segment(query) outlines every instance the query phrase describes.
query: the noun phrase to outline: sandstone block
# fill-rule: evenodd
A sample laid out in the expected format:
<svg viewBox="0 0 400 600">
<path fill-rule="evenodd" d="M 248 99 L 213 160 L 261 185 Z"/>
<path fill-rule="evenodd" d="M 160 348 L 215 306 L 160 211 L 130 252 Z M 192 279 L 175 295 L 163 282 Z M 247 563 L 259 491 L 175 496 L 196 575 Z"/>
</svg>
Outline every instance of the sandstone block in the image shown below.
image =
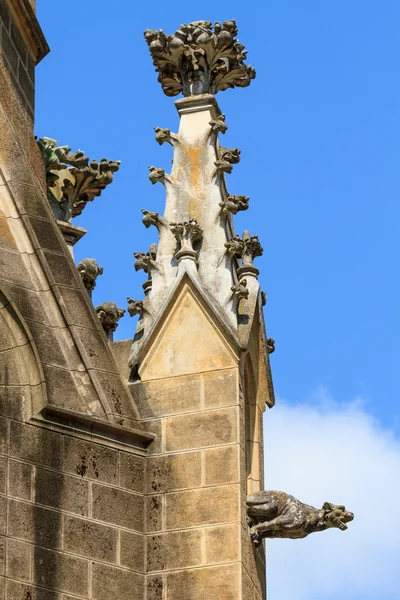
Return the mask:
<svg viewBox="0 0 400 600">
<path fill-rule="evenodd" d="M 145 550 L 145 536 L 122 530 L 120 532 L 120 562 L 122 566 L 142 573 L 146 571 L 145 558 L 146 557 Z"/>
<path fill-rule="evenodd" d="M 159 531 L 163 529 L 162 513 L 163 501 L 163 497 L 155 495 L 146 498 L 146 532 L 154 532 Z"/>
<path fill-rule="evenodd" d="M 119 525 L 136 531 L 143 532 L 144 524 L 144 500 L 142 496 L 137 495 L 117 489 L 111 488 L 94 483 L 92 491 L 93 503 L 93 518 L 99 520 L 112 524 Z"/>
<path fill-rule="evenodd" d="M 6 550 L 6 540 L 5 536 L 0 536 L 0 576 L 4 575 L 5 574 L 5 570 Z"/>
<path fill-rule="evenodd" d="M 178 413 L 195 411 L 200 409 L 200 377 L 196 376 L 184 376 L 177 378 L 170 378 L 143 383 L 139 382 L 131 385 L 131 387 L 134 399 L 137 403 L 142 418 L 161 416 Z"/>
<path fill-rule="evenodd" d="M 60 254 L 64 254 L 64 243 L 60 233 L 58 231 L 55 221 L 30 216 L 29 221 L 38 239 L 39 247 L 40 248 L 57 252 Z"/>
<path fill-rule="evenodd" d="M 104 561 L 112 563 L 116 563 L 118 536 L 118 532 L 116 529 L 95 523 L 94 522 L 65 515 L 64 524 L 63 549 L 72 553 L 96 560 Z"/>
<path fill-rule="evenodd" d="M 0 493 L 5 495 L 6 491 L 6 463 L 7 459 L 4 457 L 0 457 Z"/>
<path fill-rule="evenodd" d="M 238 402 L 238 376 L 237 369 L 226 370 L 207 373 L 203 374 L 205 394 L 204 404 L 206 408 L 212 408 L 236 405 Z"/>
<path fill-rule="evenodd" d="M 166 451 L 172 451 L 198 448 L 216 445 L 228 444 L 237 441 L 237 423 L 236 408 L 225 409 L 209 411 L 193 414 L 172 417 L 166 418 Z"/>
<path fill-rule="evenodd" d="M 35 481 L 35 492 L 36 502 L 48 506 L 81 515 L 88 515 L 89 503 L 89 498 L 88 483 L 76 477 L 65 475 L 44 469 L 40 468 L 36 468 Z"/>
<path fill-rule="evenodd" d="M 32 499 L 32 474 L 33 468 L 31 464 L 9 460 L 8 482 L 9 488 L 9 495 L 12 496 L 29 501 Z"/>
<path fill-rule="evenodd" d="M 1 391 L 0 414 L 13 419 L 22 420 L 23 416 L 24 400 L 24 387 L 2 387 Z"/>
<path fill-rule="evenodd" d="M 201 552 L 201 538 L 202 534 L 201 530 L 189 530 L 150 536 L 147 537 L 147 568 L 148 572 L 160 571 L 174 569 L 178 569 L 200 565 L 202 561 Z"/>
<path fill-rule="evenodd" d="M 161 492 L 167 492 L 182 489 L 201 487 L 201 452 L 190 452 L 188 453 L 176 454 L 151 458 L 147 459 L 147 489 L 148 493 Z"/>
<path fill-rule="evenodd" d="M 44 250 L 43 255 L 47 262 L 48 268 L 49 268 L 53 279 L 55 283 L 76 288 L 79 289 L 76 273 L 76 269 L 65 256 L 63 256 Z"/>
<path fill-rule="evenodd" d="M 0 534 L 4 534 L 6 531 L 6 514 L 7 516 L 6 507 L 6 497 L 4 496 L 0 496 Z"/>
<path fill-rule="evenodd" d="M 7 420 L 4 418 L 0 418 L 0 454 L 5 454 L 6 452 L 6 442 L 7 424 Z"/>
<path fill-rule="evenodd" d="M 79 475 L 84 478 L 92 479 L 107 483 L 113 484 L 117 484 L 118 462 L 118 451 L 111 448 L 104 447 L 98 444 L 88 442 L 68 436 L 64 437 L 64 447 L 63 470 L 66 472 Z"/>
<path fill-rule="evenodd" d="M 119 472 L 120 486 L 133 491 L 144 493 L 145 489 L 145 458 L 124 452 L 120 452 L 120 470 Z"/>
<path fill-rule="evenodd" d="M 208 524 L 225 523 L 237 521 L 239 517 L 239 498 L 237 485 L 232 485 L 171 493 L 166 495 L 166 525 L 168 530 Z"/>
<path fill-rule="evenodd" d="M 155 419 L 153 420 L 146 421 L 146 428 L 150 433 L 155 433 L 157 437 L 154 440 L 150 445 L 148 449 L 149 455 L 162 453 L 162 445 L 163 441 L 162 428 L 162 419 Z"/>
<path fill-rule="evenodd" d="M 7 531 L 9 536 L 19 538 L 43 546 L 57 548 L 61 546 L 61 514 L 44 508 L 16 500 L 9 500 L 8 507 L 8 526 Z M 0 520 L 2 514 L 5 515 L 5 509 L 0 511 Z"/>
<path fill-rule="evenodd" d="M 27 319 L 27 324 L 31 332 L 40 354 L 40 358 L 43 363 L 68 368 L 67 360 L 62 350 L 63 340 L 57 336 L 59 328 L 51 327 L 39 322 L 33 321 Z"/>
<path fill-rule="evenodd" d="M 61 600 L 61 595 L 57 592 L 41 588 L 17 581 L 6 579 L 6 596 L 7 600 Z"/>
<path fill-rule="evenodd" d="M 7 539 L 7 554 L 6 575 L 9 577 L 29 581 L 31 580 L 31 555 L 32 545 L 13 539 Z"/>
<path fill-rule="evenodd" d="M 164 600 L 165 596 L 164 595 L 164 581 L 162 576 L 147 576 L 147 600 Z"/>
<path fill-rule="evenodd" d="M 239 561 L 240 541 L 240 525 L 234 524 L 235 525 L 230 525 L 208 528 L 205 529 L 206 541 L 206 562 L 209 564 L 213 564 Z"/>
<path fill-rule="evenodd" d="M 88 562 L 84 559 L 73 557 L 69 555 L 36 546 L 34 549 L 34 582 L 50 589 L 54 589 L 81 596 L 87 596 L 88 592 Z"/>
<path fill-rule="evenodd" d="M 119 600 L 130 600 L 143 598 L 144 590 L 145 576 L 134 572 L 95 563 L 92 569 L 92 596 L 93 600 L 109 600 L 116 597 Z"/>
<path fill-rule="evenodd" d="M 234 445 L 206 450 L 204 453 L 205 459 L 205 485 L 214 485 L 226 483 L 235 483 L 240 481 L 239 476 L 239 462 L 238 458 L 239 450 L 239 445 Z"/>
<path fill-rule="evenodd" d="M 168 600 L 205 600 L 216 599 L 220 600 L 224 599 L 229 600 L 239 598 L 240 581 L 239 572 L 239 563 L 236 564 L 209 568 L 168 573 L 166 577 L 167 583 L 167 594 Z"/>
<path fill-rule="evenodd" d="M 73 327 L 71 328 L 84 347 L 86 358 L 85 364 L 89 368 L 107 370 L 105 371 L 117 372 L 117 368 L 111 356 L 110 348 L 104 343 L 103 336 L 100 331 L 83 327 Z"/>
<path fill-rule="evenodd" d="M 9 450 L 12 457 L 59 469 L 61 465 L 61 443 L 62 435 L 45 429 L 14 421 L 10 421 L 10 445 Z"/>
</svg>

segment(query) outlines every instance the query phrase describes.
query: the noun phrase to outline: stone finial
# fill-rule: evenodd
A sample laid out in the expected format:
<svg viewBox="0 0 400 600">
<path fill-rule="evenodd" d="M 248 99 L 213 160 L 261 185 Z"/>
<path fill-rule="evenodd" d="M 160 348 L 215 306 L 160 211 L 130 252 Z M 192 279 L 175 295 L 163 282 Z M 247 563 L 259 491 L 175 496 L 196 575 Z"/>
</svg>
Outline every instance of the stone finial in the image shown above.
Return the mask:
<svg viewBox="0 0 400 600">
<path fill-rule="evenodd" d="M 242 267 L 253 266 L 253 262 L 255 258 L 263 255 L 263 249 L 260 243 L 257 235 L 251 236 L 248 231 L 244 231 L 242 238 L 243 242 L 242 263 Z"/>
<path fill-rule="evenodd" d="M 247 210 L 249 202 L 249 197 L 245 196 L 239 196 L 229 195 L 228 198 L 220 202 L 219 205 L 221 208 L 221 214 L 225 216 L 228 214 L 233 214 L 234 216 L 237 212 Z"/>
<path fill-rule="evenodd" d="M 248 298 L 249 294 L 249 290 L 247 287 L 247 283 L 246 279 L 242 279 L 239 283 L 231 287 L 231 290 L 234 296 L 236 297 L 237 301 Z"/>
<path fill-rule="evenodd" d="M 240 158 L 241 152 L 238 148 L 232 149 L 228 148 L 220 147 L 219 152 L 221 159 L 231 164 L 236 164 L 240 162 Z"/>
<path fill-rule="evenodd" d="M 209 124 L 211 127 L 210 133 L 214 133 L 216 134 L 220 133 L 225 134 L 228 128 L 228 126 L 225 122 L 225 116 L 224 114 L 220 114 L 214 119 L 209 122 Z"/>
<path fill-rule="evenodd" d="M 98 276 L 103 274 L 103 267 L 98 265 L 95 259 L 89 258 L 85 258 L 76 266 L 85 287 L 90 295 L 96 285 L 96 280 Z"/>
<path fill-rule="evenodd" d="M 173 146 L 173 145 L 179 141 L 178 136 L 175 134 L 171 133 L 170 129 L 166 128 L 154 127 L 154 131 L 156 132 L 156 136 L 155 138 L 159 145 L 161 145 L 165 143 L 168 143 Z"/>
<path fill-rule="evenodd" d="M 159 74 L 158 79 L 166 96 L 175 96 L 181 92 L 184 96 L 188 96 L 208 93 L 215 94 L 228 88 L 248 86 L 256 74 L 252 67 L 244 63 L 247 53 L 236 37 L 238 31 L 234 19 L 222 23 L 216 22 L 213 29 L 211 21 L 198 21 L 182 25 L 173 35 L 167 35 L 161 30 L 145 30 L 144 35 L 150 51 L 155 69 Z"/>
<path fill-rule="evenodd" d="M 193 247 L 194 242 L 201 240 L 203 236 L 203 230 L 199 227 L 196 219 L 187 219 L 189 220 L 179 223 L 170 223 L 170 228 L 178 243 L 180 248 L 176 255 L 178 259 L 182 258 L 185 256 L 197 257 L 197 253 Z"/>
<path fill-rule="evenodd" d="M 289 538 L 294 539 L 303 538 L 312 533 L 321 531 L 331 528 L 338 528 L 343 531 L 347 529 L 346 523 L 351 522 L 354 518 L 354 514 L 346 510 L 345 506 L 325 502 L 320 510 L 301 502 L 294 497 L 284 492 L 269 490 L 253 493 L 247 497 L 247 507 L 248 521 L 250 528 L 250 535 L 257 546 L 263 538 Z"/>
<path fill-rule="evenodd" d="M 109 340 L 112 341 L 113 337 L 113 333 L 117 329 L 118 321 L 122 318 L 126 311 L 124 309 L 118 308 L 114 302 L 105 302 L 97 306 L 95 310 L 98 316 L 105 332 Z"/>
<path fill-rule="evenodd" d="M 157 168 L 153 166 L 149 166 L 149 178 L 151 182 L 153 185 L 158 182 L 160 182 L 165 185 L 166 175 L 164 169 L 160 168 Z"/>
<path fill-rule="evenodd" d="M 143 311 L 143 301 L 134 300 L 128 297 L 127 299 L 128 303 L 128 312 L 131 317 L 135 316 L 136 315 L 142 315 Z"/>
<path fill-rule="evenodd" d="M 275 340 L 272 338 L 267 338 L 266 343 L 267 341 L 267 347 L 266 347 L 268 354 L 272 354 L 275 350 Z"/>
<path fill-rule="evenodd" d="M 37 142 L 45 162 L 46 176 L 49 200 L 56 218 L 60 220 L 70 222 L 72 218 L 81 214 L 87 203 L 99 195 L 113 180 L 113 174 L 119 169 L 120 161 L 110 161 L 103 159 L 99 162 L 93 160 L 89 163 L 89 158 L 82 151 L 72 152 L 68 146 L 57 146 L 57 141 L 50 138 L 39 138 Z"/>
</svg>

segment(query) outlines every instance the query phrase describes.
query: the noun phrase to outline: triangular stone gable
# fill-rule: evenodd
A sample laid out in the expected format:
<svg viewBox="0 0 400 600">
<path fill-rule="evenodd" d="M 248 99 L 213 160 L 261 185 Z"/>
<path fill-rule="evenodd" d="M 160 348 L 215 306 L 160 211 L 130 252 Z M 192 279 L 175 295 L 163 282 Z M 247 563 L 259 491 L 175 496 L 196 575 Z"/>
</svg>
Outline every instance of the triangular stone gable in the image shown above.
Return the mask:
<svg viewBox="0 0 400 600">
<path fill-rule="evenodd" d="M 184 278 L 169 310 L 165 310 L 163 315 L 153 333 L 151 342 L 141 361 L 139 369 L 139 375 L 143 381 L 167 377 L 184 375 L 223 369 L 236 366 L 238 362 L 238 357 L 223 330 L 219 321 L 209 307 L 199 296 L 196 289 L 189 278 Z"/>
</svg>

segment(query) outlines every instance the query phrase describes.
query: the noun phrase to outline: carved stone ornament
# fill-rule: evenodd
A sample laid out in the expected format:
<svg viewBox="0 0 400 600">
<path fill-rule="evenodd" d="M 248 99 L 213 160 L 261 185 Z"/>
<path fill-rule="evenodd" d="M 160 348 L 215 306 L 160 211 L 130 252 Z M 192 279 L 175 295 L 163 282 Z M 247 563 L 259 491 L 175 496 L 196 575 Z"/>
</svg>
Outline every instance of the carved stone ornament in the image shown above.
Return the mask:
<svg viewBox="0 0 400 600">
<path fill-rule="evenodd" d="M 171 133 L 170 129 L 166 128 L 164 128 L 154 127 L 154 131 L 156 132 L 156 138 L 155 138 L 159 145 L 161 145 L 165 143 L 169 143 L 173 146 L 175 143 L 179 141 L 178 136 L 175 134 Z"/>
<path fill-rule="evenodd" d="M 231 164 L 236 164 L 240 162 L 240 158 L 241 152 L 239 149 L 235 148 L 236 149 L 232 149 L 221 147 L 220 146 L 219 152 L 221 159 Z"/>
<path fill-rule="evenodd" d="M 155 263 L 157 254 L 157 244 L 152 244 L 149 249 L 149 253 L 133 253 L 136 260 L 134 264 L 135 271 L 139 271 L 139 270 L 143 269 L 145 273 L 149 273 L 152 269 L 156 267 Z"/>
<path fill-rule="evenodd" d="M 88 258 L 84 259 L 77 265 L 77 269 L 83 282 L 85 287 L 90 294 L 96 286 L 96 279 L 98 276 L 103 274 L 103 267 L 98 265 L 95 259 Z"/>
<path fill-rule="evenodd" d="M 221 214 L 224 215 L 231 214 L 235 215 L 237 212 L 247 210 L 249 203 L 249 197 L 245 196 L 239 196 L 229 195 L 228 198 L 220 202 L 219 205 L 221 208 Z"/>
<path fill-rule="evenodd" d="M 243 241 L 238 235 L 235 235 L 234 237 L 227 241 L 224 245 L 226 249 L 226 253 L 231 257 L 236 256 L 241 256 L 243 251 L 244 246 Z"/>
<path fill-rule="evenodd" d="M 261 300 L 262 306 L 265 306 L 267 303 L 267 298 L 266 293 L 265 291 L 261 291 Z"/>
<path fill-rule="evenodd" d="M 199 227 L 196 219 L 188 219 L 190 220 L 180 223 L 170 223 L 171 231 L 175 237 L 180 247 L 179 251 L 176 255 L 178 259 L 186 255 L 197 256 L 197 252 L 193 249 L 193 244 L 197 241 L 201 240 L 203 236 L 203 230 Z"/>
<path fill-rule="evenodd" d="M 153 185 L 158 182 L 165 184 L 166 175 L 164 169 L 161 168 L 157 168 L 153 166 L 149 166 L 149 178 L 151 182 Z"/>
<path fill-rule="evenodd" d="M 142 315 L 143 311 L 143 301 L 134 300 L 128 297 L 127 299 L 128 303 L 128 312 L 131 317 L 135 316 L 136 315 Z"/>
<path fill-rule="evenodd" d="M 248 231 L 244 231 L 242 236 L 243 244 L 243 250 L 241 255 L 242 259 L 242 266 L 253 266 L 253 262 L 255 258 L 263 255 L 263 249 L 260 243 L 257 235 L 251 236 Z"/>
<path fill-rule="evenodd" d="M 256 545 L 264 538 L 290 538 L 294 539 L 306 537 L 311 533 L 325 530 L 329 528 L 338 528 L 343 531 L 347 529 L 347 523 L 354 519 L 353 513 L 346 511 L 345 506 L 325 502 L 320 510 L 301 502 L 293 496 L 283 492 L 266 490 L 258 492 L 247 497 L 247 506 L 248 520 L 250 527 L 250 534 Z"/>
<path fill-rule="evenodd" d="M 228 128 L 228 126 L 225 122 L 225 116 L 224 114 L 220 114 L 214 119 L 209 122 L 209 124 L 211 127 L 211 132 L 216 134 L 220 133 L 225 134 Z"/>
<path fill-rule="evenodd" d="M 246 279 L 242 279 L 239 283 L 231 287 L 231 291 L 238 301 L 242 300 L 243 299 L 247 299 L 249 295 L 249 290 L 247 287 L 247 283 Z"/>
<path fill-rule="evenodd" d="M 216 22 L 213 29 L 211 21 L 196 21 L 188 24 L 183 24 L 173 35 L 167 35 L 161 30 L 145 30 L 144 35 L 150 51 L 155 69 L 159 74 L 158 79 L 166 96 L 175 96 L 181 92 L 186 96 L 208 93 L 215 94 L 228 88 L 248 86 L 256 74 L 252 67 L 244 63 L 247 52 L 236 38 L 238 31 L 234 19 L 222 23 Z"/>
<path fill-rule="evenodd" d="M 219 159 L 213 163 L 216 167 L 216 174 L 222 175 L 220 174 L 226 173 L 230 174 L 232 171 L 233 167 L 231 163 L 227 161 L 222 159 Z"/>
<path fill-rule="evenodd" d="M 144 215 L 142 221 L 146 228 L 149 228 L 153 224 L 158 230 L 161 226 L 168 227 L 168 223 L 167 220 L 156 212 L 152 212 L 142 208 L 142 214 Z"/>
<path fill-rule="evenodd" d="M 272 338 L 267 338 L 267 350 L 268 354 L 272 354 L 275 350 L 275 340 Z"/>
<path fill-rule="evenodd" d="M 40 138 L 37 142 L 44 158 L 49 200 L 57 219 L 70 222 L 72 218 L 81 214 L 87 203 L 99 195 L 113 180 L 113 174 L 119 169 L 120 161 L 110 161 L 103 159 L 99 162 L 92 160 L 89 164 L 89 158 L 80 150 L 73 154 L 68 146 L 57 146 L 57 141 L 50 138 Z M 56 173 L 62 171 L 61 175 Z"/>
<path fill-rule="evenodd" d="M 116 304 L 112 302 L 105 302 L 97 306 L 95 310 L 98 316 L 105 332 L 108 338 L 112 341 L 112 336 L 113 332 L 117 329 L 117 322 L 122 318 L 126 311 L 124 309 L 118 308 Z"/>
</svg>

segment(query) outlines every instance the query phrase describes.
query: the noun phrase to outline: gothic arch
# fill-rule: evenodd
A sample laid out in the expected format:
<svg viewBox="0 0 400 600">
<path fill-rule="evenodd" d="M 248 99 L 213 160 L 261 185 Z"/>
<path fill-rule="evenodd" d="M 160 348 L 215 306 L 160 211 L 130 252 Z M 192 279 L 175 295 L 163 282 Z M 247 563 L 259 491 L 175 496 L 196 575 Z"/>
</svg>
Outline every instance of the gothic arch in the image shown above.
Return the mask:
<svg viewBox="0 0 400 600">
<path fill-rule="evenodd" d="M 15 414 L 16 407 L 9 404 L 18 401 L 22 403 L 18 408 L 18 413 L 24 420 L 28 420 L 33 416 L 39 413 L 46 403 L 46 391 L 43 372 L 35 344 L 26 322 L 4 288 L 0 288 L 0 412 Z"/>
</svg>

